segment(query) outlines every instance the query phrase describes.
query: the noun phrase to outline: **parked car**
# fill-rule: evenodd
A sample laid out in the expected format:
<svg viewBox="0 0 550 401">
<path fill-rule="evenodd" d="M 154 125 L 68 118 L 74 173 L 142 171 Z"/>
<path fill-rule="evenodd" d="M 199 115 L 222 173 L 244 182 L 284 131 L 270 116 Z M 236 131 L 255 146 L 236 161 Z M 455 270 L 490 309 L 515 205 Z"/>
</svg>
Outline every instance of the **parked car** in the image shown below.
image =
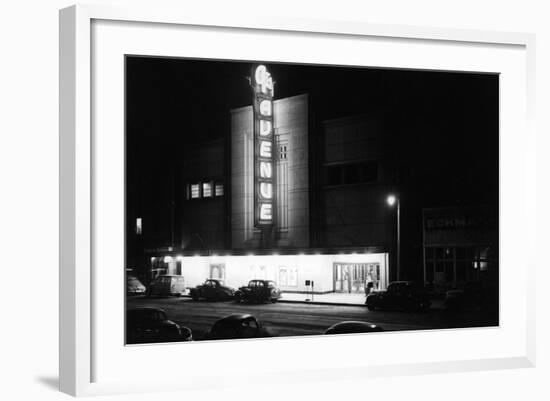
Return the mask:
<svg viewBox="0 0 550 401">
<path fill-rule="evenodd" d="M 365 304 L 369 310 L 380 309 L 396 309 L 410 311 L 424 311 L 430 308 L 431 302 L 427 292 L 423 287 L 412 281 L 396 281 L 390 283 L 386 291 L 377 291 L 367 296 Z"/>
<path fill-rule="evenodd" d="M 216 300 L 216 301 L 232 299 L 234 297 L 235 289 L 231 287 L 225 286 L 222 280 L 214 279 L 208 279 L 203 284 L 198 286 L 194 288 L 191 288 L 189 294 L 194 301 L 201 299 L 212 300 Z"/>
<path fill-rule="evenodd" d="M 131 275 L 127 275 L 126 278 L 126 284 L 127 294 L 130 295 L 138 295 L 145 294 L 146 292 L 146 288 L 135 276 Z"/>
<path fill-rule="evenodd" d="M 209 340 L 218 339 L 233 339 L 256 338 L 271 337 L 268 331 L 264 329 L 258 320 L 253 315 L 247 314 L 232 314 L 221 319 L 214 323 L 211 329 L 204 338 Z"/>
<path fill-rule="evenodd" d="M 127 310 L 126 318 L 126 338 L 128 344 L 137 344 L 163 342 L 188 341 L 192 341 L 192 332 L 188 327 L 181 326 L 170 320 L 168 318 L 164 310 L 158 308 L 144 307 Z"/>
<path fill-rule="evenodd" d="M 326 330 L 325 330 L 324 334 L 342 334 L 361 333 L 378 332 L 382 332 L 383 328 L 380 326 L 372 323 L 361 321 L 344 321 L 333 325 Z"/>
<path fill-rule="evenodd" d="M 276 302 L 281 296 L 281 291 L 273 281 L 269 280 L 255 280 L 250 280 L 247 286 L 240 287 L 235 293 L 234 296 L 237 301 L 260 302 Z"/>
<path fill-rule="evenodd" d="M 154 282 L 150 285 L 148 293 L 149 296 L 180 296 L 185 294 L 186 292 L 184 277 L 180 275 L 161 275 L 156 278 Z"/>
</svg>

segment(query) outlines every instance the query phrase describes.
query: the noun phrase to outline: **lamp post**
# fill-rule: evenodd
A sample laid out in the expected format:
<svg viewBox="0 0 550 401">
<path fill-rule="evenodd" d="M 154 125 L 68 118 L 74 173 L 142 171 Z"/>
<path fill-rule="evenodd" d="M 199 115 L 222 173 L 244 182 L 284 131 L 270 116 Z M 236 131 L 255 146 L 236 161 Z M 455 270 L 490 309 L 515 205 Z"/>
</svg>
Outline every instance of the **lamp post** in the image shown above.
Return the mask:
<svg viewBox="0 0 550 401">
<path fill-rule="evenodd" d="M 397 280 L 400 280 L 401 276 L 400 265 L 400 200 L 396 195 L 390 194 L 387 198 L 388 205 L 392 207 L 396 204 L 397 222 L 397 241 L 396 264 L 397 266 L 396 273 Z"/>
</svg>

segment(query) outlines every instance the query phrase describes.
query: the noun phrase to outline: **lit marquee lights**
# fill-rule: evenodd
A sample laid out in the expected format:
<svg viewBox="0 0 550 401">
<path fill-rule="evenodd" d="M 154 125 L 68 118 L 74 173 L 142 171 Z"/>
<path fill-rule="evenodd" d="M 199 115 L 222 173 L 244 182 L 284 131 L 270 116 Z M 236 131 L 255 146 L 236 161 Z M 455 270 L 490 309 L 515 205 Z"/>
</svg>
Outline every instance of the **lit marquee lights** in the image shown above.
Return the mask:
<svg viewBox="0 0 550 401">
<path fill-rule="evenodd" d="M 275 199 L 274 192 L 275 181 L 274 170 L 274 158 L 273 107 L 274 85 L 271 75 L 265 65 L 255 65 L 252 70 L 252 84 L 254 100 L 254 132 L 255 150 L 254 154 L 255 188 L 255 226 L 260 227 L 267 227 L 274 224 Z"/>
<path fill-rule="evenodd" d="M 263 117 L 271 117 L 272 115 L 272 102 L 267 100 L 262 100 L 259 105 L 260 111 L 260 115 Z"/>
</svg>

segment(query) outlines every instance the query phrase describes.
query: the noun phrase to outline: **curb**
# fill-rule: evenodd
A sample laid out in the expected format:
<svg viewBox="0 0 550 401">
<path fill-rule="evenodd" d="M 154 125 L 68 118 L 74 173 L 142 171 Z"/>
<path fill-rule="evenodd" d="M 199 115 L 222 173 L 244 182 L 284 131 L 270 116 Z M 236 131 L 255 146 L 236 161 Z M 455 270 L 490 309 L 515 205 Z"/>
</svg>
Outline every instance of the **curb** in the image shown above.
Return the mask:
<svg viewBox="0 0 550 401">
<path fill-rule="evenodd" d="M 284 300 L 280 299 L 276 302 L 279 303 L 289 303 L 306 304 L 319 305 L 340 306 L 347 306 L 364 307 L 365 309 L 365 304 L 363 303 L 359 304 L 355 303 L 344 303 L 332 302 L 314 301 L 288 300 Z"/>
<path fill-rule="evenodd" d="M 283 300 L 279 299 L 276 303 L 285 303 L 308 304 L 316 305 L 335 306 L 347 306 L 362 307 L 366 309 L 366 307 L 364 303 L 358 304 L 331 302 L 315 301 L 287 300 Z M 435 306 L 434 308 L 433 304 L 430 308 L 430 310 L 445 310 L 445 308 L 440 306 Z"/>
</svg>

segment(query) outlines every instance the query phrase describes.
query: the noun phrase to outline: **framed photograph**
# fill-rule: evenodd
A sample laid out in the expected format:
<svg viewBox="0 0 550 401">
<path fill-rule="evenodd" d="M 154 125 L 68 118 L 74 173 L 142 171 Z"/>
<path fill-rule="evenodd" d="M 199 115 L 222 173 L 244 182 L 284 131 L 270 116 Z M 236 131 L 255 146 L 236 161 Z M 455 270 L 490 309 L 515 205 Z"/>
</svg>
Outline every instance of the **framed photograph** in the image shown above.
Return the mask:
<svg viewBox="0 0 550 401">
<path fill-rule="evenodd" d="M 258 16 L 222 17 L 145 9 L 116 9 L 100 6 L 74 6 L 60 11 L 60 390 L 73 395 L 82 395 L 241 386 L 243 376 L 257 383 L 306 381 L 533 366 L 535 362 L 533 256 L 535 205 L 532 117 L 534 37 L 527 34 L 377 25 Z"/>
</svg>

